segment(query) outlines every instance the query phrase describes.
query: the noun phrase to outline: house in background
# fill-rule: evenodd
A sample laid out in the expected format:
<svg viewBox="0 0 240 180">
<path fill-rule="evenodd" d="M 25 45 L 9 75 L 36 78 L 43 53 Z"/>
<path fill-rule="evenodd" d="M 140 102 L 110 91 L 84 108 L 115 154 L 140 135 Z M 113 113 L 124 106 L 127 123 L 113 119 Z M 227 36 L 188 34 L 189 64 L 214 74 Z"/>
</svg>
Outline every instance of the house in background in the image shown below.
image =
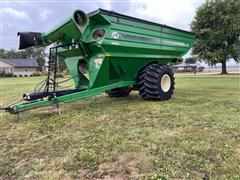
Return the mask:
<svg viewBox="0 0 240 180">
<path fill-rule="evenodd" d="M 200 64 L 192 64 L 183 63 L 175 65 L 174 65 L 171 67 L 174 72 L 203 72 L 204 68 L 205 67 L 198 65 Z"/>
<path fill-rule="evenodd" d="M 0 74 L 11 74 L 14 76 L 31 76 L 35 74 L 39 73 L 39 66 L 36 60 L 34 59 L 0 59 Z"/>
</svg>

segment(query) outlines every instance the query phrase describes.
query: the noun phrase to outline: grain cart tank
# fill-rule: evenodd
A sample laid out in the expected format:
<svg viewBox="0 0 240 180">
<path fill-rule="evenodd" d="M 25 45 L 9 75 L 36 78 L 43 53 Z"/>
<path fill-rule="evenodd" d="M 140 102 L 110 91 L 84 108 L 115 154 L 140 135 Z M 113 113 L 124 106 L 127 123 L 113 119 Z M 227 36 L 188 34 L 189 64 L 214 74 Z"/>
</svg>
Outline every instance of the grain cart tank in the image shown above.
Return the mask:
<svg viewBox="0 0 240 180">
<path fill-rule="evenodd" d="M 167 100 L 172 96 L 174 88 L 174 76 L 167 64 L 175 61 L 182 56 L 187 53 L 194 43 L 195 37 L 193 33 L 168 26 L 124 15 L 111 11 L 99 9 L 86 15 L 83 11 L 77 10 L 67 19 L 58 26 L 47 32 L 42 33 L 38 32 L 19 32 L 20 41 L 20 45 L 19 49 L 24 49 L 33 46 L 45 46 L 52 45 L 49 52 L 48 73 L 47 79 L 36 86 L 37 91 L 23 95 L 23 102 L 19 102 L 3 107 L 4 110 L 10 113 L 16 113 L 38 107 L 65 102 L 69 102 L 78 100 L 105 92 L 111 97 L 125 96 L 129 94 L 131 90 L 138 90 L 141 97 L 147 100 Z M 75 89 L 59 90 L 59 82 L 56 75 L 58 64 L 58 59 L 64 60 L 75 85 Z"/>
</svg>

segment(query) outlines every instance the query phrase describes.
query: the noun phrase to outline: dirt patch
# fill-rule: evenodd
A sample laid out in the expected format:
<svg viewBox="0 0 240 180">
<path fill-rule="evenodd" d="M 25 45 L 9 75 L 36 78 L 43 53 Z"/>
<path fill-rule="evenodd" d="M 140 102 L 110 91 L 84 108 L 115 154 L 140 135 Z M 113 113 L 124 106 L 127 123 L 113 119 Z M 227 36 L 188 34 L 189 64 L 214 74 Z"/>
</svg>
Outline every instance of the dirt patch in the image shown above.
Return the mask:
<svg viewBox="0 0 240 180">
<path fill-rule="evenodd" d="M 92 179 L 116 180 L 117 180 L 138 179 L 139 173 L 142 170 L 147 170 L 151 168 L 152 166 L 151 159 L 148 157 L 143 153 L 125 153 L 117 157 L 116 161 L 112 162 L 107 162 L 100 165 L 96 171 L 87 175 L 87 178 Z"/>
</svg>

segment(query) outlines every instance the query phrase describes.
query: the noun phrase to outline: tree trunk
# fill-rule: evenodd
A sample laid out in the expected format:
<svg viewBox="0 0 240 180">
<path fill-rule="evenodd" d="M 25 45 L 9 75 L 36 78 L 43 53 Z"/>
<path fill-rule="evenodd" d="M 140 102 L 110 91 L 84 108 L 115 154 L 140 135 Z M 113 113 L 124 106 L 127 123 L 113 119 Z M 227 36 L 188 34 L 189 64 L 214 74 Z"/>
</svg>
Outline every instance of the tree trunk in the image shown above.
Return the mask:
<svg viewBox="0 0 240 180">
<path fill-rule="evenodd" d="M 227 74 L 226 61 L 227 60 L 225 60 L 221 62 L 222 64 L 222 70 L 221 74 Z"/>
</svg>

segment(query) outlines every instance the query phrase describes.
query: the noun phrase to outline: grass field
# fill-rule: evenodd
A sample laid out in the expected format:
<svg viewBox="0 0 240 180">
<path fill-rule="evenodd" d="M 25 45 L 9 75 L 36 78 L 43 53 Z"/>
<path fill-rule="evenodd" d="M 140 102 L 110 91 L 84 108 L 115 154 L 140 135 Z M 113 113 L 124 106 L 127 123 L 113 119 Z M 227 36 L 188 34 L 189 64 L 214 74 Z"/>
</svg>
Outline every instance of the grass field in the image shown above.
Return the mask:
<svg viewBox="0 0 240 180">
<path fill-rule="evenodd" d="M 1 113 L 0 128 L 0 179 L 59 179 L 111 179 L 203 179 L 240 179 L 240 77 L 213 77 L 204 78 L 176 77 L 176 87 L 174 95 L 171 100 L 163 102 L 152 102 L 142 100 L 135 91 L 129 97 L 119 98 L 109 98 L 104 94 L 73 103 L 61 105 L 62 112 L 60 116 L 54 113 L 49 113 L 49 109 L 43 108 L 20 114 L 20 120 L 17 121 L 16 116 Z M 33 77 L 29 78 L 1 78 L 1 103 L 5 104 L 20 98 L 23 92 L 31 90 L 36 82 L 40 81 L 44 77 Z"/>
</svg>

